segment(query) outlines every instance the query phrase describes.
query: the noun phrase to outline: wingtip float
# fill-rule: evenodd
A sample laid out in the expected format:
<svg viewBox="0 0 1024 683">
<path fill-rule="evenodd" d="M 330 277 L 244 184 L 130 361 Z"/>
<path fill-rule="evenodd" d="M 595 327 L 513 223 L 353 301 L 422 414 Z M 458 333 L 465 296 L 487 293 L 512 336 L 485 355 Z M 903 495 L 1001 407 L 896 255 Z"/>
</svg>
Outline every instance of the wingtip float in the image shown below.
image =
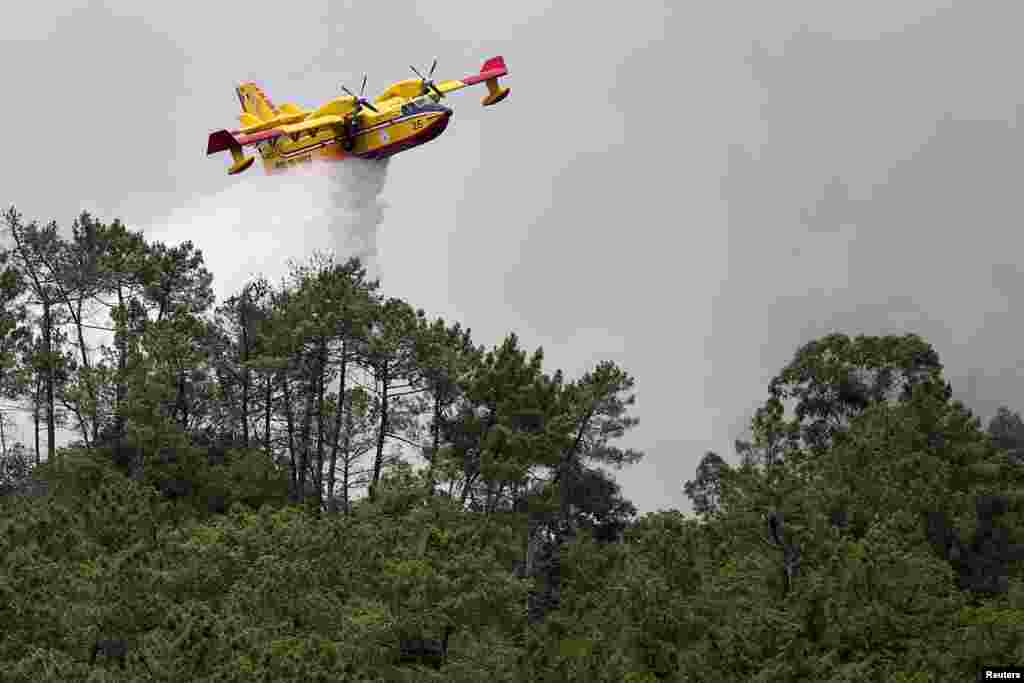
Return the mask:
<svg viewBox="0 0 1024 683">
<path fill-rule="evenodd" d="M 436 83 L 431 79 L 437 64 L 436 58 L 425 77 L 414 67 L 410 68 L 419 77 L 394 83 L 372 102 L 362 98 L 366 77 L 358 96 L 343 86 L 344 95 L 334 98 L 315 110 L 304 110 L 292 104 L 275 105 L 255 83 L 244 83 L 235 89 L 242 108 L 239 118 L 242 128 L 235 130 L 218 130 L 208 136 L 207 155 L 229 151 L 233 162 L 227 172 L 232 175 L 246 171 L 254 162 L 256 157 L 243 154 L 244 147 L 256 146 L 267 173 L 275 173 L 316 160 L 336 161 L 351 157 L 367 159 L 383 159 L 434 139 L 445 131 L 453 111 L 440 103 L 448 93 L 483 82 L 489 91 L 482 100 L 483 107 L 495 104 L 509 96 L 510 88 L 499 85 L 498 78 L 509 74 L 502 56 L 487 59 L 478 73 L 459 80 L 449 80 Z"/>
</svg>

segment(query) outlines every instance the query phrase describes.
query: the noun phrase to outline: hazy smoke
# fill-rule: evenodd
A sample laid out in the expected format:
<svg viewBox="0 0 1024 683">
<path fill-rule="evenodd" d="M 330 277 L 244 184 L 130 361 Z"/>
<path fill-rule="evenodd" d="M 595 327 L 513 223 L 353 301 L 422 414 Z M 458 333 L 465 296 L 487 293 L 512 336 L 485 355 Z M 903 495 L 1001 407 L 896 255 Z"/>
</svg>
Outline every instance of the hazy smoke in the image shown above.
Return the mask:
<svg viewBox="0 0 1024 683">
<path fill-rule="evenodd" d="M 339 163 L 321 164 L 281 175 L 265 176 L 260 169 L 254 169 L 236 179 L 229 179 L 230 186 L 215 194 L 200 198 L 156 222 L 146 231 L 148 238 L 174 244 L 190 240 L 203 252 L 206 266 L 214 274 L 214 288 L 219 302 L 237 292 L 255 275 L 264 275 L 275 283 L 288 273 L 290 260 L 302 263 L 316 250 L 332 250 L 340 263 L 353 255 L 362 259 L 372 277 L 380 277 L 380 265 L 377 258 L 377 234 L 386 205 L 380 197 L 386 179 L 387 163 L 350 159 Z"/>
</svg>

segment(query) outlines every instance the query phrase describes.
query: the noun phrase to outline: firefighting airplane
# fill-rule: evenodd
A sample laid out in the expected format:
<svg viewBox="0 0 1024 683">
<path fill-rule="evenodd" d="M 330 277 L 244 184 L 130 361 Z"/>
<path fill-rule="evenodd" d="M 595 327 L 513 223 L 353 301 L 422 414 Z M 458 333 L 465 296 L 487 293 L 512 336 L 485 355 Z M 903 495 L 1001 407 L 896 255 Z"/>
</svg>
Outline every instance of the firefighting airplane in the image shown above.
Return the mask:
<svg viewBox="0 0 1024 683">
<path fill-rule="evenodd" d="M 345 95 L 333 99 L 314 111 L 301 109 L 295 105 L 286 103 L 276 107 L 255 83 L 245 83 L 235 88 L 243 111 L 239 117 L 242 127 L 238 130 L 220 130 L 210 133 L 206 155 L 229 151 L 233 159 L 228 174 L 242 173 L 253 164 L 254 158 L 243 155 L 242 147 L 256 146 L 264 162 L 265 171 L 270 174 L 315 160 L 336 161 L 351 157 L 367 159 L 383 159 L 434 139 L 446 129 L 453 111 L 439 102 L 448 93 L 484 81 L 489 91 L 482 101 L 483 106 L 495 104 L 506 98 L 511 89 L 499 86 L 497 78 L 508 73 L 503 57 L 499 56 L 486 61 L 479 73 L 460 80 L 450 80 L 436 83 L 431 79 L 437 64 L 436 58 L 425 78 L 415 67 L 410 67 L 419 78 L 401 81 L 390 86 L 372 103 L 362 97 L 366 82 L 366 76 L 358 97 L 342 85 Z"/>
</svg>

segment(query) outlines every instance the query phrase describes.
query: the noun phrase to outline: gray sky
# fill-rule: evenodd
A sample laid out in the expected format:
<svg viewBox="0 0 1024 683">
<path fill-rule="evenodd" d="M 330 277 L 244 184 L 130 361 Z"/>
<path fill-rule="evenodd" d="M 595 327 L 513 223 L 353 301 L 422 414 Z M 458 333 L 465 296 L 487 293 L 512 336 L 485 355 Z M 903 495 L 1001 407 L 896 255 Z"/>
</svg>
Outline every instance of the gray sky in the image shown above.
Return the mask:
<svg viewBox="0 0 1024 683">
<path fill-rule="evenodd" d="M 576 2 L 303 2 L 300 11 L 254 12 L 252 3 L 68 2 L 19 6 L 18 19 L 0 22 L 0 54 L 8 103 L 0 112 L 9 162 L 0 170 L 0 204 L 14 203 L 26 216 L 67 224 L 83 208 L 172 242 L 190 238 L 205 252 L 220 294 L 236 290 L 254 270 L 279 278 L 287 260 L 336 244 L 336 223 L 321 180 L 265 178 L 260 169 L 228 178 L 225 159 L 204 157 L 207 133 L 237 123 L 236 82 L 257 79 L 274 101 L 316 106 L 368 73 L 373 94 L 438 56 L 440 79 L 464 77 L 493 55 L 505 56 L 513 95 L 496 107 L 481 108 L 482 86 L 452 95 L 455 117 L 442 138 L 392 159 L 378 200 L 377 263 L 386 293 L 473 328 L 475 341 L 491 346 L 515 330 L 529 349 L 544 346 L 549 371 L 561 366 L 572 378 L 607 357 L 637 376 L 639 426 L 627 441 L 648 457 L 616 475 L 640 511 L 689 506 L 680 489 L 708 448 L 726 455 L 775 375 L 802 342 L 831 331 L 872 334 L 919 332 L 938 349 L 958 395 L 987 418 L 1001 402 L 1022 409 L 1017 328 L 1022 315 L 1018 184 L 1021 174 L 1020 3 L 859 2 L 580 3 Z"/>
</svg>

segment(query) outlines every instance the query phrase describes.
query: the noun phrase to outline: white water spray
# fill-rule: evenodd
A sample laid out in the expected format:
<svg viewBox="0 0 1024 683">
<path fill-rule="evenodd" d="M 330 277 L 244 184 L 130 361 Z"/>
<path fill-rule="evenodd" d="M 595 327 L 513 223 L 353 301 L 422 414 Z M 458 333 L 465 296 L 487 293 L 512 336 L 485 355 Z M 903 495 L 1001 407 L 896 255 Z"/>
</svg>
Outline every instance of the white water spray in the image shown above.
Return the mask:
<svg viewBox="0 0 1024 683">
<path fill-rule="evenodd" d="M 329 192 L 334 213 L 330 219 L 330 231 L 336 256 L 342 261 L 352 256 L 359 257 L 366 267 L 371 278 L 380 277 L 377 240 L 379 227 L 382 223 L 384 210 L 387 206 L 381 197 L 387 173 L 388 160 L 374 161 L 352 159 L 328 166 L 331 185 Z"/>
<path fill-rule="evenodd" d="M 332 251 L 339 263 L 355 255 L 362 260 L 371 278 L 381 277 L 377 240 L 386 205 L 381 198 L 387 172 L 387 162 L 348 159 L 338 163 L 322 163 L 280 175 L 264 176 L 259 170 L 251 171 L 220 192 L 198 199 L 154 223 L 146 232 L 147 239 L 177 244 L 190 239 L 203 253 L 206 266 L 214 275 L 214 289 L 219 302 L 236 293 L 257 274 L 277 282 L 289 272 L 289 261 L 304 263 L 315 250 Z"/>
</svg>

